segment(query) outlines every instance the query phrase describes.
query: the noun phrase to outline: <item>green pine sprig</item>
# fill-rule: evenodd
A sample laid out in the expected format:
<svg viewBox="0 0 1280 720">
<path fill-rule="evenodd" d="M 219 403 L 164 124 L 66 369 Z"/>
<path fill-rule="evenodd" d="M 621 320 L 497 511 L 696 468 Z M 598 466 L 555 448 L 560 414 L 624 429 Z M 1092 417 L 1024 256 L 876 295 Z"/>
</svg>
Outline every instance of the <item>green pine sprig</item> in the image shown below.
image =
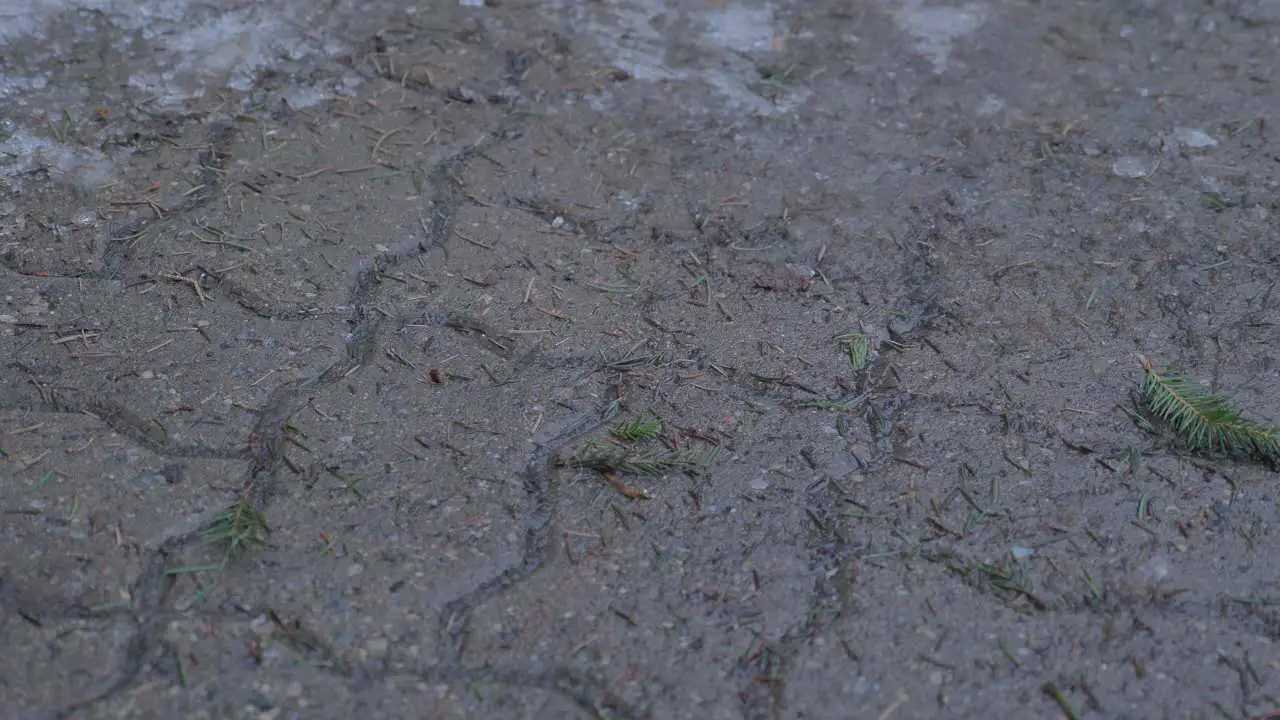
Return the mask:
<svg viewBox="0 0 1280 720">
<path fill-rule="evenodd" d="M 235 560 L 248 548 L 265 545 L 270 534 L 265 515 L 247 499 L 243 499 L 228 508 L 202 528 L 201 536 L 204 541 L 223 550 L 225 563 Z"/>
<path fill-rule="evenodd" d="M 857 332 L 838 336 L 835 338 L 847 353 L 854 372 L 861 371 L 866 365 L 869 357 L 870 347 L 869 341 L 863 333 Z"/>
<path fill-rule="evenodd" d="M 568 460 L 567 464 L 572 467 L 596 470 L 603 472 L 614 471 L 649 477 L 660 477 L 673 471 L 693 468 L 702 465 L 704 461 L 693 453 L 688 451 L 656 451 L 639 453 L 633 452 L 614 452 L 602 444 L 593 442 L 588 444 L 577 456 Z"/>
<path fill-rule="evenodd" d="M 1138 356 L 1144 372 L 1140 391 L 1147 406 L 1154 416 L 1166 422 L 1196 451 L 1236 451 L 1255 456 L 1274 456 L 1280 453 L 1280 428 L 1247 420 L 1231 407 L 1226 399 L 1213 395 L 1207 388 L 1186 379 L 1172 368 L 1158 369 L 1144 357 Z"/>
<path fill-rule="evenodd" d="M 654 417 L 647 416 L 636 418 L 629 422 L 621 423 L 611 428 L 610 434 L 618 440 L 625 443 L 651 439 L 657 436 L 662 431 L 662 422 Z"/>
<path fill-rule="evenodd" d="M 199 536 L 206 544 L 222 553 L 221 559 L 216 563 L 175 567 L 166 570 L 166 575 L 195 575 L 204 573 L 224 571 L 249 548 L 267 545 L 270 533 L 265 516 L 246 496 L 200 527 Z M 192 605 L 209 594 L 217 584 L 216 578 L 213 583 L 202 587 L 190 601 Z"/>
</svg>

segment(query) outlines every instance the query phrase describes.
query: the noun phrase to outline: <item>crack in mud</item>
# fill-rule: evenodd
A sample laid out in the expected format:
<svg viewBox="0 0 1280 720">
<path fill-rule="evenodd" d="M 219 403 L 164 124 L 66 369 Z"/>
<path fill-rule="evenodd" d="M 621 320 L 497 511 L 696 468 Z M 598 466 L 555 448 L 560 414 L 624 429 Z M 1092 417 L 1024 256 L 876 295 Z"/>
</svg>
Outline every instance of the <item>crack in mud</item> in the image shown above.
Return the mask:
<svg viewBox="0 0 1280 720">
<path fill-rule="evenodd" d="M 853 550 L 841 531 L 839 505 L 843 500 L 843 489 L 824 481 L 819 492 L 811 492 L 806 510 L 810 517 L 809 568 L 815 579 L 805 602 L 808 609 L 805 619 L 785 630 L 776 641 L 765 643 L 749 663 L 745 658 L 737 665 L 742 678 L 738 696 L 744 717 L 763 720 L 785 716 L 787 674 L 804 642 L 818 634 L 826 624 L 840 615 L 840 592 L 835 580 Z M 859 460 L 863 474 L 870 476 L 883 470 L 895 457 L 894 440 L 899 431 L 899 419 L 910 398 L 889 379 L 895 374 L 891 359 L 883 355 L 858 372 L 856 397 L 867 402 L 862 411 L 870 436 L 874 457 Z M 941 314 L 938 303 L 944 292 L 935 269 L 915 241 L 908 241 L 903 255 L 903 284 L 906 289 L 889 308 L 889 332 L 895 343 L 906 344 L 929 333 L 931 320 Z M 916 229 L 912 237 L 922 238 L 939 232 L 933 224 Z"/>
<path fill-rule="evenodd" d="M 449 662 L 460 662 L 469 632 L 470 615 L 475 608 L 530 578 L 547 563 L 552 543 L 552 530 L 558 505 L 558 496 L 550 475 L 555 457 L 561 449 L 578 438 L 600 427 L 612 417 L 618 394 L 615 386 L 599 407 L 581 414 L 553 438 L 539 447 L 525 468 L 525 488 L 532 498 L 534 507 L 526 521 L 524 546 L 520 563 L 483 583 L 464 595 L 453 600 L 444 607 L 440 615 L 437 634 L 442 648 L 449 653 Z"/>
</svg>

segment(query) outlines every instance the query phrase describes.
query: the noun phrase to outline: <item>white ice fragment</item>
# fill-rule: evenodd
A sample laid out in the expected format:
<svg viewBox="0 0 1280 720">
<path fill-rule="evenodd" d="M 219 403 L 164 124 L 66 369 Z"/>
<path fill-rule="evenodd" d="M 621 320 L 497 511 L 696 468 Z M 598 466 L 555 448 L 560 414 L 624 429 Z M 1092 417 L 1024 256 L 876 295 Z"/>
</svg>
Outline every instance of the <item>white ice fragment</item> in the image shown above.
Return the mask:
<svg viewBox="0 0 1280 720">
<path fill-rule="evenodd" d="M 1176 127 L 1173 132 L 1173 138 L 1180 143 L 1190 148 L 1198 148 L 1213 147 L 1219 144 L 1217 140 L 1202 130 L 1185 127 Z"/>
<path fill-rule="evenodd" d="M 1151 558 L 1139 568 L 1139 573 L 1143 579 L 1154 583 L 1158 583 L 1165 579 L 1170 573 L 1171 568 L 1168 559 L 1160 554 Z"/>
<path fill-rule="evenodd" d="M 914 39 L 917 51 L 931 60 L 935 74 L 942 74 L 947 68 L 953 44 L 956 40 L 973 33 L 984 23 L 985 9 L 982 5 L 973 3 L 960 7 L 944 7 L 926 6 L 923 0 L 907 0 L 895 14 L 895 21 L 899 28 Z"/>
<path fill-rule="evenodd" d="M 1133 156 L 1122 156 L 1115 161 L 1111 169 L 1116 176 L 1127 178 L 1139 178 L 1146 177 L 1153 169 L 1150 162 L 1139 157 Z"/>
<path fill-rule="evenodd" d="M 991 117 L 996 115 L 1007 106 L 1004 100 L 993 95 L 987 95 L 981 101 L 977 109 L 977 113 L 979 117 Z"/>
</svg>

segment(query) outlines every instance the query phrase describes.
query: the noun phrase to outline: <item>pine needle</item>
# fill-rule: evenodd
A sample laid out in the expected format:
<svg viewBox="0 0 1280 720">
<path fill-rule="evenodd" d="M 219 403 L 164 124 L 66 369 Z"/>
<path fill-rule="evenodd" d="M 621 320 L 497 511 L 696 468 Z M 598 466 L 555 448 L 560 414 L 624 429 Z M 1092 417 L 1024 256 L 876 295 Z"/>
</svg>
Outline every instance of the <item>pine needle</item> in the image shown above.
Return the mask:
<svg viewBox="0 0 1280 720">
<path fill-rule="evenodd" d="M 1140 391 L 1147 406 L 1154 416 L 1166 422 L 1196 451 L 1236 451 L 1255 456 L 1272 456 L 1280 454 L 1280 428 L 1243 419 L 1225 399 L 1211 394 L 1207 388 L 1186 379 L 1172 368 L 1157 369 L 1146 358 L 1138 355 L 1144 374 Z"/>
</svg>

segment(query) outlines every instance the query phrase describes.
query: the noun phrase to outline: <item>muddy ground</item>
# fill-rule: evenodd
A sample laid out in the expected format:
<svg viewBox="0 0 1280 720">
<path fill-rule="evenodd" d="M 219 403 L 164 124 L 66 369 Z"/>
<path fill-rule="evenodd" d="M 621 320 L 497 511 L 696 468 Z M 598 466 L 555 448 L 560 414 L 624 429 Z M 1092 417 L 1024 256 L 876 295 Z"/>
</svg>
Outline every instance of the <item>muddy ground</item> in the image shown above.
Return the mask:
<svg viewBox="0 0 1280 720">
<path fill-rule="evenodd" d="M 116 10 L 54 12 L 3 47 L 10 72 L 48 82 L 10 83 L 5 120 L 11 140 L 0 208 L 0 539 L 0 698 L 12 718 L 922 718 L 926 717 L 1265 718 L 1280 712 L 1280 485 L 1267 463 L 1194 454 L 1127 413 L 1141 371 L 1135 353 L 1182 368 L 1260 421 L 1278 421 L 1275 346 L 1279 148 L 1274 138 L 1280 17 L 1273 3 L 976 3 L 942 8 L 917 2 L 503 2 L 335 3 L 292 21 L 303 49 L 176 101 L 133 79 L 158 43 Z"/>
</svg>

